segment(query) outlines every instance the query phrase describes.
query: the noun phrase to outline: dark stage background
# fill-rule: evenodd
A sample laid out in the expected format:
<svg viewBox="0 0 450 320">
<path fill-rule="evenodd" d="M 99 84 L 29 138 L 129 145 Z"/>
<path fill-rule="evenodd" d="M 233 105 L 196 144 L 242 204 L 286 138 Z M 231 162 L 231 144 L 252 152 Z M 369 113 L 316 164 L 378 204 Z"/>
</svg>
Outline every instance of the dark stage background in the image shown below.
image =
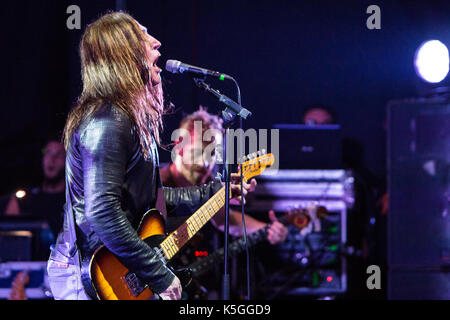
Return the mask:
<svg viewBox="0 0 450 320">
<path fill-rule="evenodd" d="M 376 181 L 383 180 L 385 173 L 385 107 L 388 100 L 418 94 L 422 84 L 415 74 L 413 66 L 414 53 L 421 42 L 433 37 L 450 43 L 449 3 L 445 1 L 375 1 L 381 9 L 381 30 L 369 30 L 366 26 L 366 9 L 373 1 L 181 1 L 130 1 L 9 1 L 2 3 L 2 66 L 0 143 L 1 153 L 1 174 L 0 193 L 6 193 L 21 186 L 37 184 L 40 180 L 40 161 L 41 149 L 46 138 L 61 134 L 67 112 L 81 91 L 79 59 L 77 49 L 82 32 L 87 24 L 106 11 L 126 2 L 126 10 L 148 28 L 149 32 L 162 42 L 160 66 L 164 67 L 166 59 L 174 59 L 227 73 L 235 77 L 241 86 L 243 103 L 254 115 L 244 124 L 246 128 L 271 128 L 274 123 L 299 123 L 302 109 L 307 105 L 319 103 L 330 106 L 337 114 L 338 122 L 342 124 L 345 136 L 358 140 L 364 148 L 364 166 Z M 177 126 L 182 114 L 192 112 L 201 103 L 214 112 L 220 111 L 217 103 L 195 87 L 187 76 L 176 76 L 163 72 L 166 95 L 176 106 L 176 112 L 166 117 L 165 143 L 170 143 L 170 132 Z M 71 4 L 77 4 L 81 9 L 82 30 L 69 30 L 66 26 L 66 8 Z M 236 98 L 234 88 L 228 84 L 212 80 L 211 84 L 232 98 Z M 169 153 L 161 152 L 162 161 L 169 161 Z"/>
<path fill-rule="evenodd" d="M 148 32 L 162 42 L 159 66 L 164 69 L 166 60 L 173 59 L 229 74 L 239 81 L 243 105 L 254 113 L 244 124 L 244 128 L 269 129 L 278 123 L 300 123 L 302 111 L 309 105 L 320 104 L 331 108 L 342 126 L 343 136 L 353 141 L 346 153 L 352 156 L 351 165 L 373 189 L 375 201 L 386 192 L 386 109 L 387 101 L 425 95 L 429 87 L 414 72 L 414 53 L 421 43 L 430 39 L 438 39 L 448 46 L 450 42 L 450 1 L 325 1 L 166 1 L 162 0 L 142 1 L 132 0 L 70 1 L 4 1 L 1 6 L 2 71 L 0 121 L 0 196 L 0 212 L 4 211 L 8 194 L 22 187 L 39 185 L 41 181 L 41 158 L 43 145 L 50 138 L 60 137 L 68 112 L 81 91 L 81 83 L 78 44 L 85 26 L 107 11 L 123 8 L 148 28 Z M 170 143 L 170 136 L 184 114 L 197 110 L 199 105 L 207 106 L 210 112 L 219 113 L 222 108 L 212 99 L 194 85 L 188 76 L 171 75 L 165 70 L 162 74 L 166 100 L 175 104 L 175 112 L 166 116 L 163 143 Z M 67 7 L 73 3 L 81 7 L 81 30 L 70 30 L 66 27 Z M 366 27 L 367 7 L 374 4 L 381 8 L 381 30 L 370 30 Z M 235 100 L 236 92 L 232 84 L 212 79 L 208 83 Z M 170 160 L 170 153 L 161 149 L 160 156 L 162 163 Z M 448 76 L 440 85 L 450 85 Z"/>
</svg>

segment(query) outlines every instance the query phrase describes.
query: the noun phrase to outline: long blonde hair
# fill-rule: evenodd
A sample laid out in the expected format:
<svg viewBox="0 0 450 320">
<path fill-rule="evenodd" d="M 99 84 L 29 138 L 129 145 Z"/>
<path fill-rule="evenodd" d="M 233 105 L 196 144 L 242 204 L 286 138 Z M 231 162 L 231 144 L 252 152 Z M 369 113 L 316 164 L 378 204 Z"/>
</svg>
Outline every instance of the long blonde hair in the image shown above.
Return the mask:
<svg viewBox="0 0 450 320">
<path fill-rule="evenodd" d="M 151 81 L 150 70 L 148 63 L 146 45 L 146 35 L 137 22 L 129 14 L 122 12 L 113 12 L 104 15 L 88 26 L 83 35 L 80 44 L 81 69 L 83 86 L 83 90 L 74 109 L 69 114 L 64 130 L 64 144 L 67 149 L 71 136 L 80 123 L 94 111 L 97 106 L 104 102 L 109 102 L 118 106 L 128 115 L 135 125 L 143 154 L 148 158 L 148 150 L 153 136 L 158 144 L 160 143 L 159 133 L 162 128 L 162 116 L 164 109 L 164 104 L 161 84 L 153 86 Z"/>
</svg>

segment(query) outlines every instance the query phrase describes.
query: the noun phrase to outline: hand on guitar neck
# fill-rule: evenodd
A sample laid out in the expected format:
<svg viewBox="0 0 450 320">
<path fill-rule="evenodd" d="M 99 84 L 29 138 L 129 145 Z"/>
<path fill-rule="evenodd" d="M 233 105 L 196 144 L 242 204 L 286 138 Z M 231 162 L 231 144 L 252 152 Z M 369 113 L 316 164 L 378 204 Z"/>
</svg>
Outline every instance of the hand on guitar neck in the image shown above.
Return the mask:
<svg viewBox="0 0 450 320">
<path fill-rule="evenodd" d="M 250 192 L 254 191 L 256 187 L 257 183 L 255 179 L 251 179 L 248 183 L 244 178 L 243 185 L 243 190 L 241 191 L 240 177 L 240 173 L 231 173 L 230 177 L 231 182 L 230 185 L 231 191 L 231 195 L 230 204 L 234 205 L 238 205 L 241 204 L 242 198 L 244 202 L 245 205 L 245 196 Z"/>
</svg>

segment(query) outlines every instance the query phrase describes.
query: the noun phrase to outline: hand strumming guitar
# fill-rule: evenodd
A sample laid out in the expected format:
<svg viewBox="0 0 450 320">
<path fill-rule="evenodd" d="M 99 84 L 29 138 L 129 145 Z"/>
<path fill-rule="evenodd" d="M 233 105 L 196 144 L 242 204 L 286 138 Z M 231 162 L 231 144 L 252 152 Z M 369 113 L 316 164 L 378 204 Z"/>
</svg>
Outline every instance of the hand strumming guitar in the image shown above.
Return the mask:
<svg viewBox="0 0 450 320">
<path fill-rule="evenodd" d="M 180 300 L 181 298 L 182 288 L 180 280 L 176 277 L 175 277 L 171 284 L 165 291 L 160 294 L 159 295 L 162 300 Z"/>
</svg>

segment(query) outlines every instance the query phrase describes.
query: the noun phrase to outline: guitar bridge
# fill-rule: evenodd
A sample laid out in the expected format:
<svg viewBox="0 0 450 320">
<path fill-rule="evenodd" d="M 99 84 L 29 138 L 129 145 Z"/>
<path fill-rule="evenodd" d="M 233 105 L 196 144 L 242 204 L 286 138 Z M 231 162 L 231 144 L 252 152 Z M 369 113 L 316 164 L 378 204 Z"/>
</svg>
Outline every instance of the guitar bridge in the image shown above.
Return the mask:
<svg viewBox="0 0 450 320">
<path fill-rule="evenodd" d="M 137 277 L 135 273 L 131 273 L 131 272 L 120 278 L 125 282 L 125 283 L 132 294 L 132 295 L 136 297 L 140 295 L 148 286 L 148 285 L 142 283 L 142 281 Z"/>
</svg>

